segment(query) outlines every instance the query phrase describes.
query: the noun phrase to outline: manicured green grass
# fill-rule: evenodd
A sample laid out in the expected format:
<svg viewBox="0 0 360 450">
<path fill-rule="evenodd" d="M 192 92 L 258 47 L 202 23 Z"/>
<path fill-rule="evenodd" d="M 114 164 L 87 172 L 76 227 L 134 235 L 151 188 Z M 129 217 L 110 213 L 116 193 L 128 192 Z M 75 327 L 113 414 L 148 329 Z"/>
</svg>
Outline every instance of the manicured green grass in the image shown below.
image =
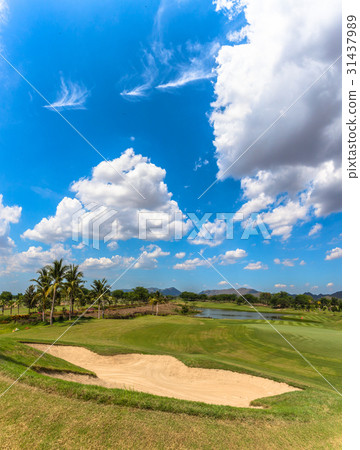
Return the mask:
<svg viewBox="0 0 360 450">
<path fill-rule="evenodd" d="M 100 354 L 135 352 L 174 355 L 189 366 L 226 369 L 260 375 L 302 387 L 301 391 L 255 401 L 253 405 L 261 405 L 266 409 L 232 408 L 164 398 L 142 393 L 78 384 L 48 377 L 29 370 L 20 385 L 15 385 L 3 398 L 16 395 L 20 391 L 37 398 L 43 392 L 58 399 L 51 406 L 51 414 L 66 407 L 72 412 L 80 402 L 83 409 L 90 408 L 92 422 L 97 412 L 112 423 L 116 420 L 109 413 L 115 408 L 118 428 L 128 421 L 142 421 L 141 427 L 132 426 L 136 445 L 141 446 L 140 432 L 153 437 L 154 446 L 172 448 L 164 443 L 166 430 L 156 426 L 153 436 L 151 426 L 158 416 L 160 422 L 169 420 L 172 425 L 168 431 L 180 448 L 222 446 L 232 448 L 242 445 L 254 448 L 278 448 L 284 444 L 288 448 L 340 448 L 340 396 L 267 324 L 261 321 L 217 320 L 177 316 L 158 317 L 146 316 L 132 320 L 89 320 L 76 324 L 57 343 L 84 346 Z M 341 386 L 341 315 L 328 313 L 298 313 L 286 320 L 271 322 L 339 391 Z M 19 332 L 11 333 L 12 326 L 0 326 L 6 332 L 0 335 L 0 372 L 10 379 L 15 379 L 40 353 L 18 342 L 23 341 L 53 342 L 70 323 L 57 324 L 52 327 L 42 325 L 30 327 L 21 326 Z M 46 354 L 36 365 L 38 369 L 42 367 L 50 370 L 86 371 Z M 82 434 L 75 430 L 80 442 L 85 442 L 94 431 Z M 269 440 L 261 437 L 260 428 L 266 429 Z M 109 442 L 116 443 L 116 435 L 110 432 Z M 101 445 L 100 428 L 96 442 Z M 189 428 L 188 434 L 183 430 L 186 423 Z M 81 420 L 73 415 L 71 420 Z M 200 442 L 195 436 L 203 436 Z M 69 426 L 64 422 L 61 429 Z M 131 446 L 128 440 L 125 447 Z"/>
</svg>

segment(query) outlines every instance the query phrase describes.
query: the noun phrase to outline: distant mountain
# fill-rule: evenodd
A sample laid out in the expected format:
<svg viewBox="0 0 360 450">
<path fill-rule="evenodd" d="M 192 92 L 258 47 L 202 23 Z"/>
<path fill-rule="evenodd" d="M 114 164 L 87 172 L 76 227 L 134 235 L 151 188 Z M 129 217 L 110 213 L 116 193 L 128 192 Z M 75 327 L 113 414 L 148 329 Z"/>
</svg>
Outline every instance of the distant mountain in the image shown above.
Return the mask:
<svg viewBox="0 0 360 450">
<path fill-rule="evenodd" d="M 234 294 L 238 296 L 240 295 L 251 294 L 255 296 L 259 296 L 260 292 L 254 289 L 252 289 L 241 287 L 243 288 L 238 288 L 237 290 L 233 289 L 227 289 L 209 290 L 201 291 L 200 294 L 205 294 L 209 296 L 223 294 Z"/>
<path fill-rule="evenodd" d="M 310 292 L 306 292 L 303 294 L 311 296 L 313 299 L 317 300 L 323 297 L 329 298 L 334 297 L 340 299 L 342 299 L 342 291 L 338 291 L 332 294 L 314 294 Z"/>
<path fill-rule="evenodd" d="M 166 288 L 162 289 L 156 288 L 150 287 L 152 288 L 147 288 L 150 293 L 153 293 L 157 291 L 160 291 L 160 293 L 166 296 L 168 295 L 175 296 L 179 296 L 181 293 L 181 291 L 180 291 L 174 287 Z"/>
</svg>

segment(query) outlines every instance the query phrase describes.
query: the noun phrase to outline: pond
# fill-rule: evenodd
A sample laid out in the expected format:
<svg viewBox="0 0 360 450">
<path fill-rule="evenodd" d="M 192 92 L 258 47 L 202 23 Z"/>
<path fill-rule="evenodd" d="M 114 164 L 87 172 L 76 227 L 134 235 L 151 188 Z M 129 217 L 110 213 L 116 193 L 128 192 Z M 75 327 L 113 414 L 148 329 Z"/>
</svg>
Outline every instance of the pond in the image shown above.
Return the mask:
<svg viewBox="0 0 360 450">
<path fill-rule="evenodd" d="M 262 313 L 232 310 L 213 309 L 207 308 L 199 308 L 197 307 L 195 308 L 201 312 L 197 314 L 196 313 L 195 317 L 209 318 L 218 319 L 224 319 L 247 320 L 264 320 L 265 317 L 268 320 L 281 320 L 282 315 L 270 313 Z"/>
</svg>

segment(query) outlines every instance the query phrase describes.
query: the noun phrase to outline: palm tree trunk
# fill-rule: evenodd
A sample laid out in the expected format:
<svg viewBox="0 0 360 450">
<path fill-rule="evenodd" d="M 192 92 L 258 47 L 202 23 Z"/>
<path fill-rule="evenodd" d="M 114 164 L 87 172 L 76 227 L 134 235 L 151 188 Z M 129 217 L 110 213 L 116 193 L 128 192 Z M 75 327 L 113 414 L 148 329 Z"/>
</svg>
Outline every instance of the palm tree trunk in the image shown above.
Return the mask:
<svg viewBox="0 0 360 450">
<path fill-rule="evenodd" d="M 20 305 L 19 302 L 17 306 L 18 310 L 18 314 L 19 316 L 19 311 Z"/>
<path fill-rule="evenodd" d="M 98 319 L 100 319 L 100 303 L 98 303 Z"/>
<path fill-rule="evenodd" d="M 156 303 L 156 315 L 158 315 L 158 303 Z"/>
<path fill-rule="evenodd" d="M 45 322 L 45 307 L 43 304 L 42 313 L 42 321 Z"/>
<path fill-rule="evenodd" d="M 69 313 L 69 320 L 71 320 L 72 312 L 72 296 L 70 296 Z"/>
<path fill-rule="evenodd" d="M 52 302 L 51 306 L 50 317 L 50 325 L 54 324 L 53 323 L 53 318 L 55 302 L 56 291 L 55 286 L 54 286 Z"/>
</svg>

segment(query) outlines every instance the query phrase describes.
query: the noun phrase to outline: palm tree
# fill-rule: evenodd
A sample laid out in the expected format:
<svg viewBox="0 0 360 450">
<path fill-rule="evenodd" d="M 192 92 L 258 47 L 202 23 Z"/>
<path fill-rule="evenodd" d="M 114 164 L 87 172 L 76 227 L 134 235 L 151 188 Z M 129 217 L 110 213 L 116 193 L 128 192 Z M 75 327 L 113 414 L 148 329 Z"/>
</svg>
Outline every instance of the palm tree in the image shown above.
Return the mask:
<svg viewBox="0 0 360 450">
<path fill-rule="evenodd" d="M 37 288 L 36 297 L 40 298 L 41 302 L 42 314 L 42 321 L 45 322 L 45 313 L 49 295 L 52 289 L 50 276 L 48 267 L 44 267 L 37 271 L 39 275 L 37 279 L 30 280 L 33 281 L 37 284 Z"/>
<path fill-rule="evenodd" d="M 52 264 L 47 267 L 52 284 L 51 283 L 52 293 L 52 299 L 50 315 L 50 326 L 53 322 L 53 318 L 55 303 L 58 291 L 63 285 L 63 282 L 67 271 L 69 267 L 63 264 L 63 259 L 59 260 L 55 260 Z"/>
<path fill-rule="evenodd" d="M 156 291 L 153 295 L 152 298 L 150 298 L 149 302 L 152 306 L 153 308 L 153 305 L 156 305 L 156 315 L 158 315 L 158 307 L 159 303 L 164 303 L 164 298 L 160 291 Z"/>
<path fill-rule="evenodd" d="M 78 270 L 80 266 L 71 264 L 69 267 L 65 277 L 66 279 L 66 283 L 65 285 L 67 293 L 68 294 L 70 303 L 69 308 L 69 321 L 73 313 L 74 300 L 75 300 L 77 294 L 81 292 L 81 288 L 83 284 L 83 279 L 82 281 L 83 273 Z"/>
<path fill-rule="evenodd" d="M 24 305 L 28 307 L 29 313 L 30 314 L 32 307 L 33 309 L 36 305 L 36 298 L 35 287 L 32 285 L 30 285 L 26 290 L 23 297 L 23 301 Z"/>
<path fill-rule="evenodd" d="M 107 281 L 104 277 L 102 280 L 94 280 L 92 285 L 91 286 L 93 293 L 96 298 L 98 302 L 98 319 L 100 319 L 100 307 L 102 310 L 102 318 L 104 318 L 104 308 L 111 286 L 109 286 Z"/>
</svg>

